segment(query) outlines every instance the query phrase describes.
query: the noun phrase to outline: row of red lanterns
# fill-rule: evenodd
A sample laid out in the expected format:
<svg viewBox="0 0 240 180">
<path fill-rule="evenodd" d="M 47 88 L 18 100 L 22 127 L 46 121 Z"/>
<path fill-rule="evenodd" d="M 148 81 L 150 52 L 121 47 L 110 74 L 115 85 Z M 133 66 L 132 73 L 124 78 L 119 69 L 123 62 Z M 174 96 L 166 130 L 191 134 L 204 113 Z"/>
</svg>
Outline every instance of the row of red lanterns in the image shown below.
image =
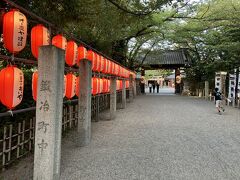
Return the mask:
<svg viewBox="0 0 240 180">
<path fill-rule="evenodd" d="M 75 64 L 79 64 L 80 59 L 87 59 L 92 61 L 92 70 L 96 72 L 100 72 L 104 73 L 118 76 L 128 78 L 130 74 L 130 71 L 100 55 L 92 50 L 88 50 L 83 46 L 79 46 L 73 41 L 69 41 L 63 36 L 59 34 L 52 38 L 52 45 L 53 45 L 64 50 L 66 50 L 65 55 L 65 61 L 68 66 L 74 66 Z M 18 10 L 14 9 L 4 14 L 3 21 L 3 41 L 5 46 L 10 52 L 14 54 L 19 52 L 23 50 L 26 44 L 27 34 L 27 19 L 25 15 Z M 40 46 L 46 45 L 50 45 L 50 35 L 49 30 L 45 27 L 40 24 L 35 26 L 31 30 L 31 48 L 33 56 L 38 59 L 39 52 L 38 51 Z"/>
<path fill-rule="evenodd" d="M 76 95 L 78 96 L 79 90 L 79 77 L 76 77 L 74 74 L 70 73 L 66 74 L 68 75 L 64 75 L 64 90 L 63 97 L 67 96 L 66 97 L 66 98 L 71 99 Z M 92 87 L 92 95 L 102 94 L 109 93 L 110 91 L 110 80 L 105 78 L 100 78 L 94 77 L 93 76 L 91 85 Z M 38 76 L 37 71 L 33 73 L 32 78 L 32 90 L 33 98 L 36 102 L 37 92 L 37 88 Z M 122 90 L 122 80 L 117 80 L 117 90 Z M 126 81 L 126 88 L 129 88 L 129 81 Z"/>
<path fill-rule="evenodd" d="M 24 82 L 24 75 L 22 71 L 16 67 L 10 65 L 0 71 L 0 102 L 4 105 L 10 110 L 20 104 L 23 98 Z M 64 75 L 64 88 L 63 97 L 66 97 L 65 96 L 69 99 L 73 98 L 76 94 L 78 96 L 79 90 L 78 92 L 79 86 L 79 77 L 76 77 L 74 74 L 70 73 L 66 74 L 68 75 Z M 108 93 L 110 92 L 110 80 L 105 78 L 101 79 L 102 78 L 93 77 L 92 80 L 92 95 Z M 37 71 L 33 73 L 32 78 L 32 92 L 33 98 L 36 102 L 37 98 L 37 91 L 38 77 L 38 73 Z M 122 80 L 117 80 L 117 90 L 121 90 L 122 88 Z M 126 81 L 126 88 L 129 88 L 129 81 Z"/>
</svg>

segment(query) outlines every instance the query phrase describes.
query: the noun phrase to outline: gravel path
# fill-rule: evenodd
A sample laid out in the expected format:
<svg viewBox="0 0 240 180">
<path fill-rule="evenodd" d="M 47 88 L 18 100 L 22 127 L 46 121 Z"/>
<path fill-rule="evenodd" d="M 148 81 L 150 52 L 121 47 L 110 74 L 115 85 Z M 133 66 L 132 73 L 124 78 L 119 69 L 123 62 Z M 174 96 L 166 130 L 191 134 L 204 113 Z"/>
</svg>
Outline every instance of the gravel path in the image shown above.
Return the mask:
<svg viewBox="0 0 240 180">
<path fill-rule="evenodd" d="M 112 121 L 102 121 L 92 124 L 92 143 L 87 147 L 81 148 L 77 148 L 72 141 L 74 135 L 73 131 L 69 132 L 63 139 L 61 173 L 61 180 L 180 180 L 235 180 L 240 179 L 240 109 L 227 108 L 227 112 L 223 115 L 217 114 L 213 103 L 204 100 L 193 98 L 170 95 L 164 95 L 164 96 L 150 95 L 137 97 L 132 104 L 127 104 L 127 109 L 117 111 L 117 118 Z M 9 180 L 32 180 L 33 155 L 29 155 L 28 157 L 23 159 L 6 171 L 0 174 L 0 179 Z"/>
<path fill-rule="evenodd" d="M 92 142 L 88 147 L 80 148 L 75 147 L 71 140 L 74 134 L 70 133 L 63 140 L 61 174 L 61 180 L 146 180 L 164 179 L 201 180 L 215 179 L 217 180 L 240 179 L 240 110 L 232 108 L 227 108 L 227 112 L 223 115 L 217 115 L 213 103 L 198 99 L 178 96 L 152 96 L 140 96 L 132 103 L 127 105 L 127 109 L 117 111 L 117 118 L 113 121 L 101 121 L 93 124 L 93 129 Z"/>
</svg>

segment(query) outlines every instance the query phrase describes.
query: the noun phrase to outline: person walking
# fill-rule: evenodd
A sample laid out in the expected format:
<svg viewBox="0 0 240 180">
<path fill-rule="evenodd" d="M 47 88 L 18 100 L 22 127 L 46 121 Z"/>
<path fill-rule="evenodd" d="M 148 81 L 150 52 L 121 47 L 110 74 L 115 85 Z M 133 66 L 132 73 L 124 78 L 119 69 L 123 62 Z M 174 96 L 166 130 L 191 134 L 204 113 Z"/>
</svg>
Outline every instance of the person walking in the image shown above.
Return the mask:
<svg viewBox="0 0 240 180">
<path fill-rule="evenodd" d="M 157 93 L 159 93 L 159 87 L 160 85 L 157 81 L 156 85 L 157 89 Z"/>
<path fill-rule="evenodd" d="M 155 81 L 152 86 L 153 86 L 153 93 L 155 93 L 155 86 L 156 88 Z"/>
<path fill-rule="evenodd" d="M 222 94 L 217 87 L 216 89 L 215 87 L 215 90 L 213 94 L 215 98 L 215 103 L 217 110 L 220 116 L 222 114 L 221 111 L 221 109 L 223 113 L 225 110 L 223 107 L 222 102 Z"/>
<path fill-rule="evenodd" d="M 152 93 L 152 83 L 149 83 L 149 92 Z"/>
</svg>

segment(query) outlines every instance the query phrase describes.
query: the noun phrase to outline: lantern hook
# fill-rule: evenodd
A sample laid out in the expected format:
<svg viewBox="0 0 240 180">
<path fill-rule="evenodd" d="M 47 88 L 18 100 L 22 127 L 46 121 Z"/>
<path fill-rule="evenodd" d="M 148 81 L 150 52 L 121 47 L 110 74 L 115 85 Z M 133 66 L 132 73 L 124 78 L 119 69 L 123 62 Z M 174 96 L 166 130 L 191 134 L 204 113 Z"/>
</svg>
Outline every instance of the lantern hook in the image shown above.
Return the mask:
<svg viewBox="0 0 240 180">
<path fill-rule="evenodd" d="M 12 54 L 10 60 L 9 64 L 12 65 L 13 65 L 14 59 L 14 54 Z"/>
<path fill-rule="evenodd" d="M 13 118 L 13 112 L 14 111 L 10 110 L 6 112 L 10 113 L 10 114 Z"/>
</svg>

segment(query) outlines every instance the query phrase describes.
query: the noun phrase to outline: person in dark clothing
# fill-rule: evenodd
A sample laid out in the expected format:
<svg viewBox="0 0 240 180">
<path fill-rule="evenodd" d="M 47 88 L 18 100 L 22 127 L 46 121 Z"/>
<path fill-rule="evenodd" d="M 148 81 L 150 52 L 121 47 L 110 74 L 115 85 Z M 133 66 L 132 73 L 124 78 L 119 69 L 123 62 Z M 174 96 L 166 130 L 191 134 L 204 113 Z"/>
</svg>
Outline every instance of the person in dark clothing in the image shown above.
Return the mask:
<svg viewBox="0 0 240 180">
<path fill-rule="evenodd" d="M 153 86 L 153 93 L 155 93 L 155 86 L 156 88 L 155 81 L 152 86 Z"/>
<path fill-rule="evenodd" d="M 159 93 L 159 86 L 160 86 L 158 82 L 156 84 L 157 89 L 157 93 Z"/>
<path fill-rule="evenodd" d="M 215 90 L 213 94 L 215 98 L 215 102 L 218 113 L 221 115 L 221 109 L 223 113 L 225 110 L 222 105 L 222 95 L 218 88 L 215 88 Z"/>
</svg>

